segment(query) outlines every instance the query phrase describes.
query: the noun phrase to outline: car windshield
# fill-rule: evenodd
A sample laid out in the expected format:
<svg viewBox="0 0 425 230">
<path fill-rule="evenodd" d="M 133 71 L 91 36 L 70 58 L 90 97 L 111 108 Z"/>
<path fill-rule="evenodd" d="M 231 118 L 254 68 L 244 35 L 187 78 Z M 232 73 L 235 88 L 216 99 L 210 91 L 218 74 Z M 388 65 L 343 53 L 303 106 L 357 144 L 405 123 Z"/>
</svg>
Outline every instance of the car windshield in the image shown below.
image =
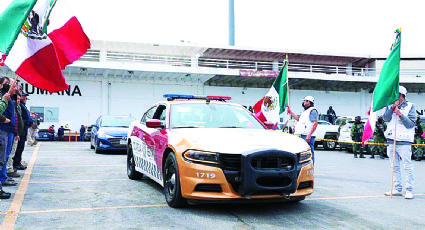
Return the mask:
<svg viewBox="0 0 425 230">
<path fill-rule="evenodd" d="M 247 111 L 241 107 L 229 104 L 200 103 L 198 104 L 176 104 L 171 106 L 170 117 L 170 128 L 245 128 L 264 129 L 264 127 Z"/>
<path fill-rule="evenodd" d="M 129 127 L 130 123 L 132 122 L 132 118 L 130 117 L 103 117 L 102 120 L 101 126 L 104 127 Z"/>
</svg>

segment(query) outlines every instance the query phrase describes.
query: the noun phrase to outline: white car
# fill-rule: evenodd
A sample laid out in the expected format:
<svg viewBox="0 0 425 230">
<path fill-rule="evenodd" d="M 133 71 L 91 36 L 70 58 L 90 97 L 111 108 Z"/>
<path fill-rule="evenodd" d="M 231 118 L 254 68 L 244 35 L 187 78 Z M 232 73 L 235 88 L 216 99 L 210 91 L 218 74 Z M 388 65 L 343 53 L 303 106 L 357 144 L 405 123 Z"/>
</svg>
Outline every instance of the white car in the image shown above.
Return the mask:
<svg viewBox="0 0 425 230">
<path fill-rule="evenodd" d="M 332 124 L 328 122 L 323 120 L 318 120 L 318 125 L 315 132 L 316 139 L 315 144 L 315 148 L 319 145 L 323 145 L 324 149 L 328 150 L 332 150 L 336 148 L 338 137 L 338 125 L 332 125 Z M 334 141 L 324 141 L 324 139 L 331 140 L 336 140 Z"/>
</svg>

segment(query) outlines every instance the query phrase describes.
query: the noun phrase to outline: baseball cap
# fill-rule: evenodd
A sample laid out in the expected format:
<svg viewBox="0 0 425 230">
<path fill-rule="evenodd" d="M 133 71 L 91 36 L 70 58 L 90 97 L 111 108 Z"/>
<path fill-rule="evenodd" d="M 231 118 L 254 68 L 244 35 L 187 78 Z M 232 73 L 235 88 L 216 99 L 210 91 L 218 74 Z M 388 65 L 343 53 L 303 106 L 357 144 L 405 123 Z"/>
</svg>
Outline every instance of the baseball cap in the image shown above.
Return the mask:
<svg viewBox="0 0 425 230">
<path fill-rule="evenodd" d="M 405 87 L 401 86 L 399 86 L 399 93 L 405 95 L 407 94 L 407 89 Z"/>
<path fill-rule="evenodd" d="M 314 97 L 310 96 L 306 96 L 303 100 L 302 98 L 302 101 L 306 100 L 311 102 L 314 103 Z"/>
<path fill-rule="evenodd" d="M 22 96 L 29 96 L 29 94 L 25 92 L 22 92 Z"/>
</svg>

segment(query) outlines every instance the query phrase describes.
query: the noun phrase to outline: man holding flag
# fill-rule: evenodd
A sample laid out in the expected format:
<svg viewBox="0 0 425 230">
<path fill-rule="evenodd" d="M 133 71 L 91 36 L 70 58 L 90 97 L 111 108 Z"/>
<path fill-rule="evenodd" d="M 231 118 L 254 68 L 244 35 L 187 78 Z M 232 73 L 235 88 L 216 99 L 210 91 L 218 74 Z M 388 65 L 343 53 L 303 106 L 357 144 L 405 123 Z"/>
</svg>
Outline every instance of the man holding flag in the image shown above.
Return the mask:
<svg viewBox="0 0 425 230">
<path fill-rule="evenodd" d="M 394 182 L 393 190 L 384 194 L 390 196 L 391 194 L 395 196 L 401 196 L 403 188 L 400 167 L 400 159 L 403 163 L 406 177 L 405 184 L 405 199 L 413 199 L 414 173 L 413 165 L 411 159 L 412 152 L 411 151 L 411 145 L 414 141 L 416 109 L 414 104 L 406 100 L 407 91 L 405 87 L 399 85 L 399 99 L 394 102 L 392 106 L 387 107 L 383 117 L 384 121 L 389 122 L 385 135 L 388 141 L 387 153 L 389 157 L 391 165 L 394 165 L 393 170 L 394 175 L 393 184 Z M 395 147 L 395 155 L 393 153 Z"/>
<path fill-rule="evenodd" d="M 294 117 L 298 122 L 295 127 L 295 134 L 301 135 L 301 139 L 302 138 L 309 144 L 312 152 L 312 158 L 314 164 L 314 146 L 315 138 L 314 133 L 317 127 L 318 123 L 318 112 L 314 105 L 314 98 L 311 96 L 306 96 L 303 100 L 302 105 L 304 110 L 300 116 L 297 116 L 290 108 L 287 104 L 287 113 Z"/>
<path fill-rule="evenodd" d="M 372 137 L 376 127 L 377 111 L 386 108 L 386 110 L 383 116 L 384 121 L 389 122 L 385 135 L 389 144 L 387 150 L 387 154 L 390 160 L 392 175 L 391 182 L 392 180 L 391 190 L 384 194 L 388 196 L 402 196 L 402 191 L 400 165 L 400 157 L 403 162 L 406 173 L 406 191 L 405 198 L 408 199 L 414 198 L 412 194 L 414 181 L 413 170 L 413 166 L 411 162 L 411 147 L 414 137 L 414 129 L 415 125 L 414 120 L 416 116 L 415 112 L 416 110 L 414 104 L 406 101 L 407 90 L 403 86 L 399 86 L 400 58 L 401 29 L 397 29 L 395 42 L 391 45 L 391 51 L 383 66 L 377 83 L 373 93 L 371 107 L 369 111 L 369 118 L 365 126 L 362 140 L 363 144 Z M 393 179 L 393 173 L 395 176 Z"/>
</svg>

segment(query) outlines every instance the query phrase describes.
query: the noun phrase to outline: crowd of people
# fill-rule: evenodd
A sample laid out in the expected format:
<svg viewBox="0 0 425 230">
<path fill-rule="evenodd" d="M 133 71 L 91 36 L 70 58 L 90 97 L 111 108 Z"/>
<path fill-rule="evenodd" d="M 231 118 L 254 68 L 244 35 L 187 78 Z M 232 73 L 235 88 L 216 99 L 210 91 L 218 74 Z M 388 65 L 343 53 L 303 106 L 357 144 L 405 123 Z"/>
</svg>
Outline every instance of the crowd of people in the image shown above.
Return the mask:
<svg viewBox="0 0 425 230">
<path fill-rule="evenodd" d="M 22 154 L 24 150 L 27 139 L 28 131 L 32 135 L 31 131 L 34 124 L 35 124 L 30 112 L 27 108 L 26 105 L 28 94 L 24 93 L 20 88 L 19 80 L 16 79 L 13 81 L 7 77 L 1 77 L 0 80 L 0 137 L 0 165 L 1 169 L 0 174 L 0 180 L 1 184 L 0 189 L 0 199 L 9 199 L 12 193 L 5 192 L 2 187 L 5 186 L 16 186 L 17 184 L 13 178 L 17 178 L 21 176 L 18 170 L 26 170 L 26 164 L 22 160 Z"/>
</svg>

